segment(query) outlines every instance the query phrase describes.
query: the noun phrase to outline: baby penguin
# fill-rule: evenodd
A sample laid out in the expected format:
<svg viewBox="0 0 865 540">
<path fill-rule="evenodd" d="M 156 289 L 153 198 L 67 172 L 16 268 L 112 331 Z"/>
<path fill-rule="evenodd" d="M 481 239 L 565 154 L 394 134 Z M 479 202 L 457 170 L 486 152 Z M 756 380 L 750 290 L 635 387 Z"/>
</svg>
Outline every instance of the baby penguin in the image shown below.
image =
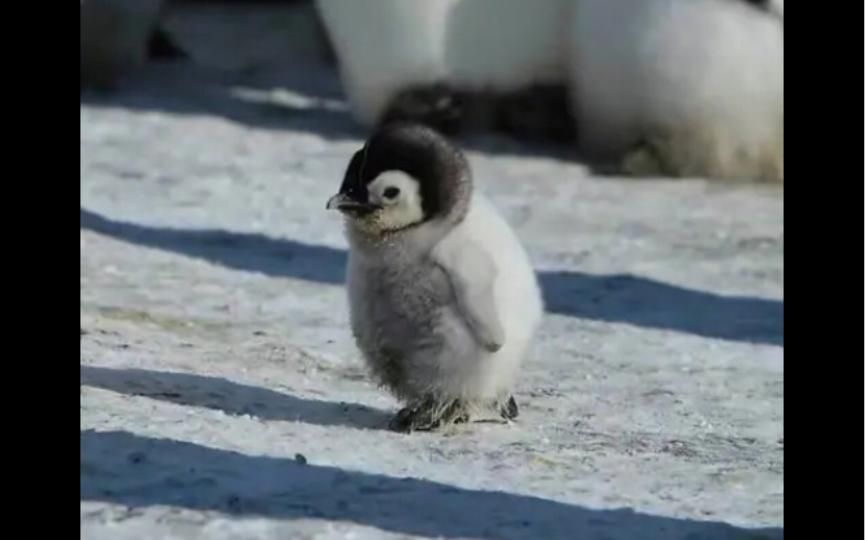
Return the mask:
<svg viewBox="0 0 865 540">
<path fill-rule="evenodd" d="M 339 193 L 326 202 L 328 207 L 344 214 L 349 251 L 347 278 L 352 334 L 374 378 L 405 405 L 389 424 L 396 431 L 432 430 L 451 423 L 468 421 L 475 414 L 489 410 L 509 421 L 519 414 L 512 392 L 515 377 L 540 323 L 543 306 L 536 275 L 518 238 L 494 207 L 474 189 L 467 160 L 460 151 L 438 132 L 415 123 L 393 123 L 379 128 L 349 162 Z"/>
</svg>

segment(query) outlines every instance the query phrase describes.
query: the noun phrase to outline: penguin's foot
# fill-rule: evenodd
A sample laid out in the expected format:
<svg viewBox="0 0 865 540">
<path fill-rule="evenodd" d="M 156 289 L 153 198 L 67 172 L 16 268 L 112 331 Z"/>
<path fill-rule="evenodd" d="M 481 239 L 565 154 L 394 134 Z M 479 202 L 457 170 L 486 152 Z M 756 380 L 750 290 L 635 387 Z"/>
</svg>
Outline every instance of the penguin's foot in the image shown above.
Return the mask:
<svg viewBox="0 0 865 540">
<path fill-rule="evenodd" d="M 656 177 L 667 177 L 698 176 L 702 175 L 699 163 L 692 160 L 685 160 L 681 150 L 682 144 L 677 147 L 676 140 L 670 133 L 659 132 L 649 137 L 645 137 L 637 141 L 625 154 L 621 162 L 621 172 L 630 176 L 639 178 Z"/>
<path fill-rule="evenodd" d="M 390 430 L 408 433 L 415 431 L 431 431 L 453 423 L 463 423 L 468 421 L 469 416 L 464 405 L 458 400 L 443 402 L 434 398 L 425 398 L 400 410 L 389 423 Z"/>
<path fill-rule="evenodd" d="M 508 400 L 500 406 L 499 414 L 500 412 L 501 417 L 508 421 L 516 419 L 519 415 L 519 409 L 514 397 L 510 396 Z"/>
</svg>

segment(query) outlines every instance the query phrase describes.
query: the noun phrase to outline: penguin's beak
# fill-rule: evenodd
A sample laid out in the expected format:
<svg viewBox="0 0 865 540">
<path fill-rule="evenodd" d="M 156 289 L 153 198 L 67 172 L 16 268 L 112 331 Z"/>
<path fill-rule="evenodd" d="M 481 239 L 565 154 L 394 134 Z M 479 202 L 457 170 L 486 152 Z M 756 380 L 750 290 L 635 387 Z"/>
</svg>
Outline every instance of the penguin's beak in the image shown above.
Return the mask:
<svg viewBox="0 0 865 540">
<path fill-rule="evenodd" d="M 378 206 L 368 202 L 358 201 L 352 198 L 348 195 L 344 193 L 338 193 L 330 198 L 326 204 L 326 209 L 330 210 L 334 209 L 344 212 L 350 212 L 363 213 L 370 212 L 378 208 Z"/>
<path fill-rule="evenodd" d="M 342 193 L 339 193 L 329 198 L 326 204 L 326 209 L 330 210 L 335 209 L 340 209 L 340 207 L 349 203 L 350 201 L 349 197 Z"/>
</svg>

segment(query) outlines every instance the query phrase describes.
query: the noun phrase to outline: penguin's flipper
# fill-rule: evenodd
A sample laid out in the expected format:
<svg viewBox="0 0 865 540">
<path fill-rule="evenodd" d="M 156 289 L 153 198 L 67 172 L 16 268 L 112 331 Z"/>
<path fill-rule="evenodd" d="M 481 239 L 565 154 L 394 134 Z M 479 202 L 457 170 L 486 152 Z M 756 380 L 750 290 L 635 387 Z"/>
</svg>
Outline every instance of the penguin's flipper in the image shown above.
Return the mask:
<svg viewBox="0 0 865 540">
<path fill-rule="evenodd" d="M 456 245 L 448 245 L 446 249 L 438 250 L 436 254 L 436 261 L 449 278 L 455 297 L 458 308 L 476 339 L 490 352 L 496 352 L 504 345 L 505 333 L 498 312 L 494 295 L 494 285 L 498 272 L 494 261 L 484 248 L 475 242 L 464 241 Z"/>
</svg>

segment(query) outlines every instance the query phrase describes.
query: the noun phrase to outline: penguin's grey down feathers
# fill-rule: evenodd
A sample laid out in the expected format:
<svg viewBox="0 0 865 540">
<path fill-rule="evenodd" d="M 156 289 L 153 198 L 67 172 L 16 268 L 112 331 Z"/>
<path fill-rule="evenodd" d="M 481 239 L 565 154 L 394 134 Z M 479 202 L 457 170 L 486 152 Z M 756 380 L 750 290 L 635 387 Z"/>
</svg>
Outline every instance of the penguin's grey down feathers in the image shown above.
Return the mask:
<svg viewBox="0 0 865 540">
<path fill-rule="evenodd" d="M 461 153 L 428 129 L 412 125 L 396 136 L 415 137 L 418 146 L 406 149 L 409 153 L 417 151 L 438 164 L 422 159 L 424 170 L 394 171 L 385 165 L 362 180 L 372 186 L 378 177 L 404 173 L 420 180 L 420 191 L 441 197 L 425 206 L 436 209 L 421 222 L 392 231 L 382 231 L 350 216 L 345 221 L 350 247 L 347 277 L 352 333 L 375 380 L 390 390 L 398 399 L 409 404 L 431 399 L 443 406 L 458 400 L 467 411 L 499 406 L 511 396 L 514 379 L 539 324 L 543 309 L 535 274 L 517 236 L 485 197 L 473 191 L 468 165 Z M 387 163 L 394 149 L 373 135 L 359 159 Z M 423 177 L 431 166 L 448 177 Z M 431 189 L 424 181 L 444 190 Z M 372 157 L 377 145 L 381 154 Z"/>
</svg>

